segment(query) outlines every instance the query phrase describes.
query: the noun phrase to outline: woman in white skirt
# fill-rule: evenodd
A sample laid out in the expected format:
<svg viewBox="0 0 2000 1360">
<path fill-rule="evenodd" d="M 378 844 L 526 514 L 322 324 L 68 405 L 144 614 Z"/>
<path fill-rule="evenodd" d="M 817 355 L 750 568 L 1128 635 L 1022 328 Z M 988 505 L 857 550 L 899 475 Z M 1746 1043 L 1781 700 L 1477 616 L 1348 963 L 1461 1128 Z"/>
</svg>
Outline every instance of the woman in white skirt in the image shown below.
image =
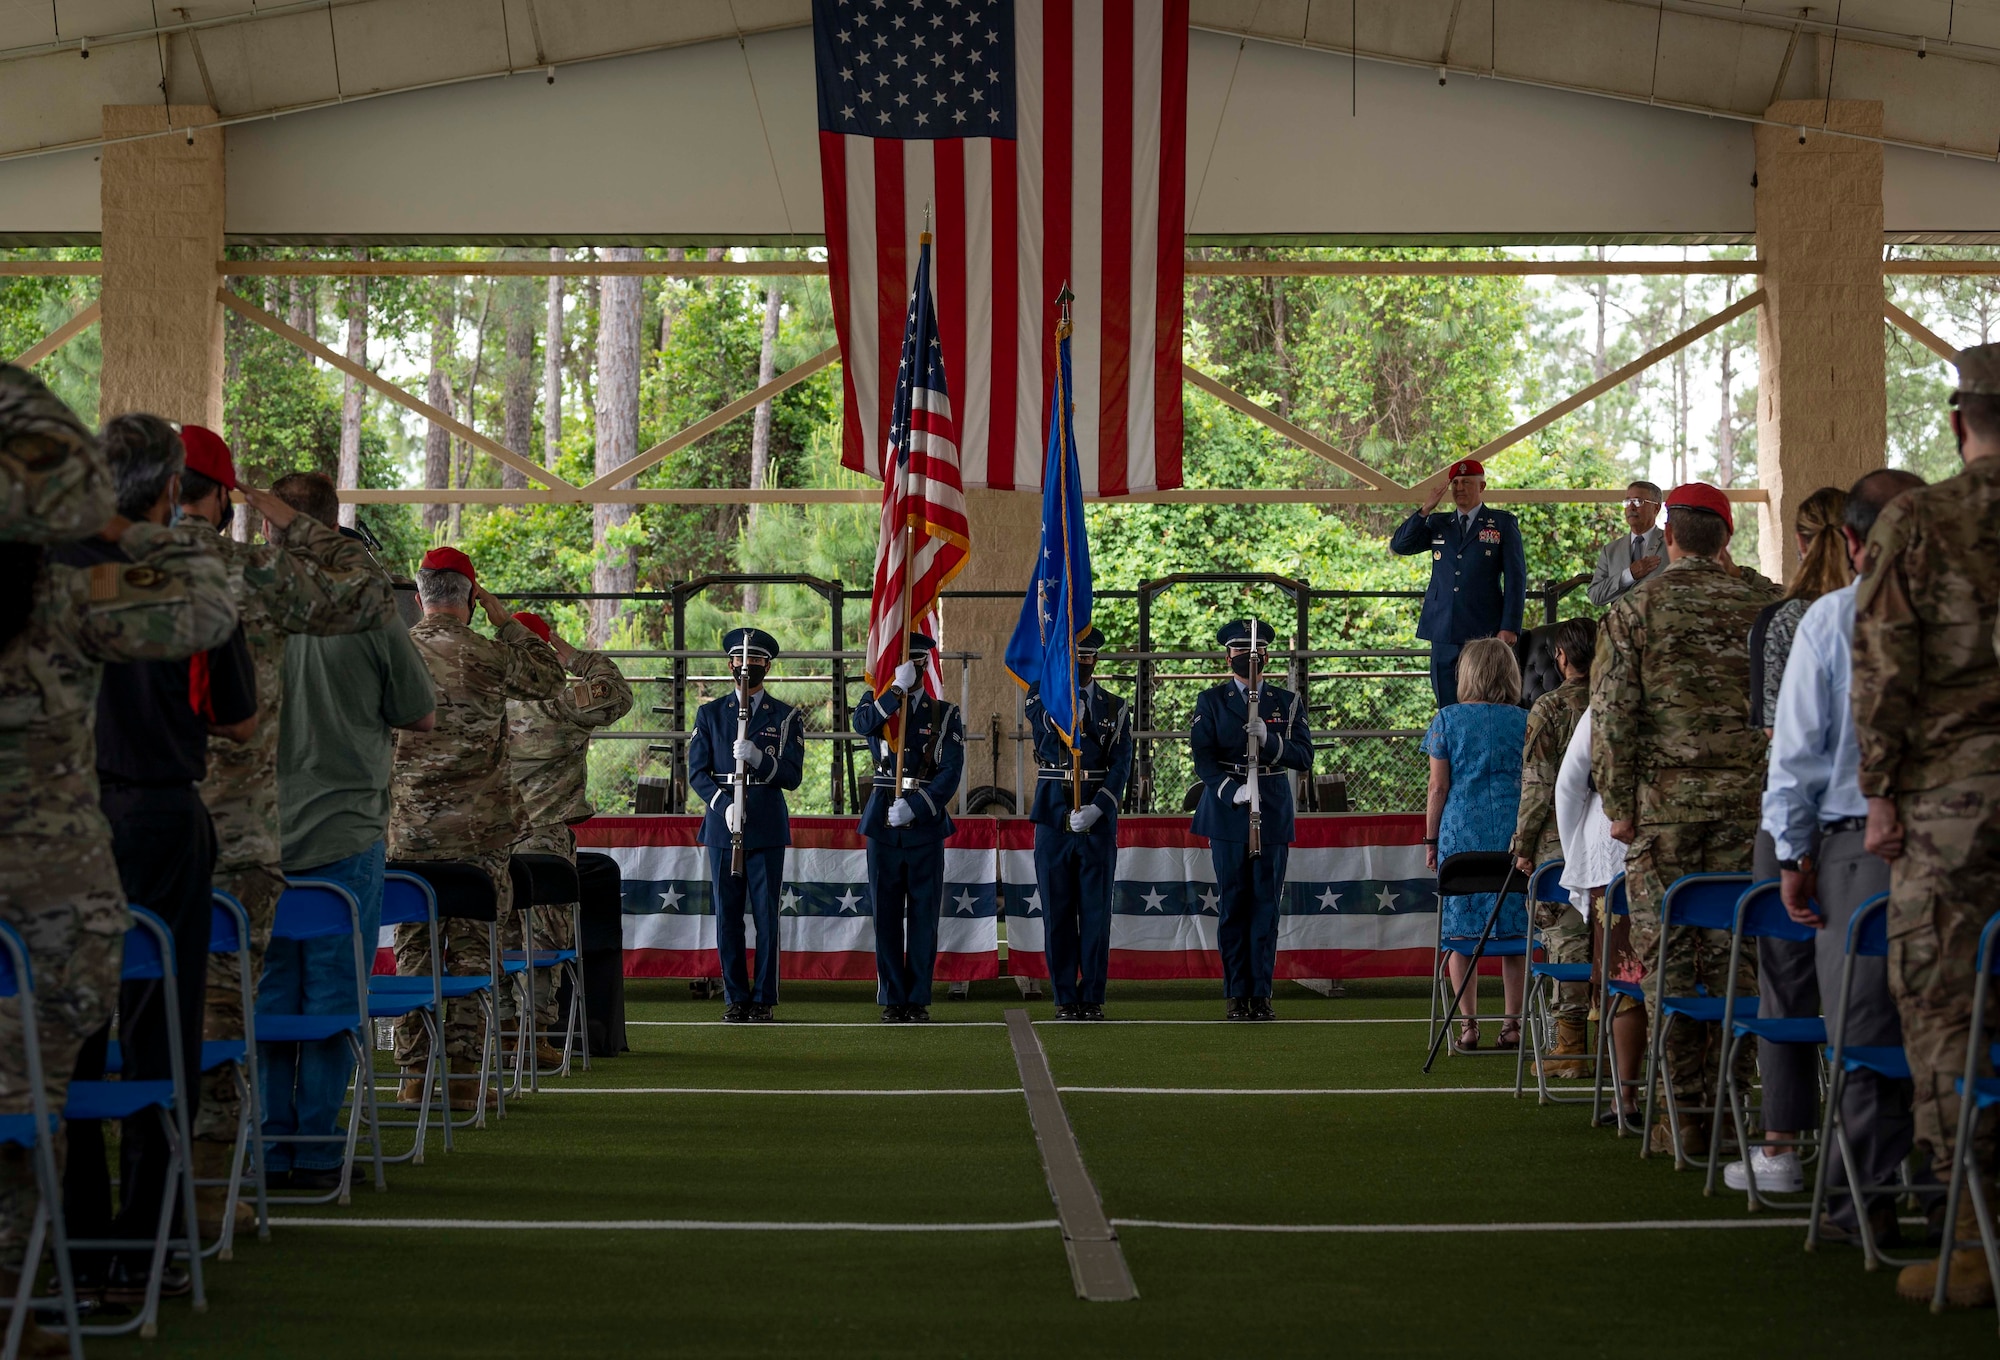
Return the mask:
<svg viewBox="0 0 2000 1360">
<path fill-rule="evenodd" d="M 1574 903 L 1588 903 L 1586 915 L 1594 931 L 1603 932 L 1603 897 L 1610 883 L 1624 871 L 1627 846 L 1611 836 L 1611 826 L 1593 782 L 1591 764 L 1593 718 L 1587 710 L 1579 720 L 1559 769 L 1555 792 L 1555 809 L 1565 862 L 1561 882 Z M 1635 1092 L 1641 1084 L 1646 1032 L 1645 1010 L 1625 1000 L 1617 1011 L 1611 1030 L 1620 1070 L 1626 1077 L 1616 1097 L 1628 1126 L 1636 1126 L 1640 1118 Z M 1611 976 L 1619 980 L 1638 982 L 1642 971 L 1640 961 L 1631 953 L 1626 919 L 1621 918 L 1613 924 L 1609 951 L 1598 950 L 1598 968 L 1611 967 Z M 1602 1125 L 1615 1126 L 1618 1115 L 1608 1110 L 1599 1118 Z"/>
</svg>

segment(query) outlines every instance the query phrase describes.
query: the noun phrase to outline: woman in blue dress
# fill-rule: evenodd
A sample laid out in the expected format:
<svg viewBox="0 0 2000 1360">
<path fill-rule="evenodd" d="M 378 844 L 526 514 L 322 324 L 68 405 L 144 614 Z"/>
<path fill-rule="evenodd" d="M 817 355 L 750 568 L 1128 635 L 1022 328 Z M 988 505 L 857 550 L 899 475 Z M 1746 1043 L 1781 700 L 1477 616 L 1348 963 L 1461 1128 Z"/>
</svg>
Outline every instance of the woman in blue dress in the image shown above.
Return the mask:
<svg viewBox="0 0 2000 1360">
<path fill-rule="evenodd" d="M 1522 679 L 1511 647 L 1494 637 L 1467 643 L 1458 661 L 1458 702 L 1437 711 L 1422 746 L 1430 761 L 1425 860 L 1431 871 L 1456 852 L 1508 850 L 1517 821 L 1527 711 L 1518 706 Z M 1443 897 L 1443 935 L 1448 938 L 1478 939 L 1497 895 Z M 1524 955 L 1501 958 L 1505 1015 L 1521 1015 L 1526 969 Z M 1511 893 L 1495 924 L 1491 939 L 1519 938 L 1526 934 L 1525 896 Z M 1447 964 L 1454 991 L 1463 982 L 1469 962 L 1467 955 L 1447 952 Z M 1457 1046 L 1476 1049 L 1480 1040 L 1477 1021 L 1469 1018 L 1462 1022 Z M 1519 1019 L 1503 1021 L 1497 1044 L 1504 1049 L 1519 1045 Z M 1466 991 L 1461 1014 L 1477 1015 L 1477 979 Z"/>
</svg>

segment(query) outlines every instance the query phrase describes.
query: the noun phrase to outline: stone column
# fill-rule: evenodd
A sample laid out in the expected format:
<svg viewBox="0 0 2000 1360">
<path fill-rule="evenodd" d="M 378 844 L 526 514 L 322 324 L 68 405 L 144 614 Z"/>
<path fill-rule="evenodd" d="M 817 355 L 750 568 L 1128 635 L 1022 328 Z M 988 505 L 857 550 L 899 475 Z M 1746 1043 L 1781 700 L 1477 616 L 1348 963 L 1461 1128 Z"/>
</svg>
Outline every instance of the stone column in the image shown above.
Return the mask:
<svg viewBox="0 0 2000 1360">
<path fill-rule="evenodd" d="M 1760 482 L 1772 498 L 1760 516 L 1760 569 L 1775 581 L 1796 567 L 1799 554 L 1791 527 L 1799 504 L 1822 485 L 1845 487 L 1885 461 L 1886 431 L 1883 288 L 1883 150 L 1881 144 L 1818 132 L 1821 126 L 1864 134 L 1881 134 L 1883 113 L 1880 101 L 1798 100 L 1773 104 L 1766 115 L 1784 125 L 1755 128 L 1757 241 L 1767 299 L 1759 314 L 1758 466 Z"/>
<path fill-rule="evenodd" d="M 102 368 L 100 421 L 129 411 L 149 411 L 172 420 L 223 427 L 223 312 L 216 298 L 225 214 L 223 134 L 211 108 L 150 105 L 104 107 L 103 128 L 107 140 L 160 131 L 166 135 L 107 142 L 102 151 Z"/>
<path fill-rule="evenodd" d="M 971 600 L 947 599 L 944 604 L 943 643 L 947 651 L 977 651 L 983 658 L 971 664 L 970 691 L 964 714 L 969 736 L 988 733 L 991 714 L 999 714 L 1004 738 L 1000 746 L 1000 786 L 1014 788 L 1014 725 L 1019 687 L 1003 667 L 1004 652 L 1015 626 L 1040 541 L 1040 492 L 970 490 L 965 494 L 973 549 L 967 566 L 946 590 L 1005 590 L 1005 598 Z M 982 739 L 968 745 L 965 783 L 968 789 L 992 783 L 993 749 Z M 959 702 L 957 664 L 947 664 L 944 698 Z"/>
</svg>

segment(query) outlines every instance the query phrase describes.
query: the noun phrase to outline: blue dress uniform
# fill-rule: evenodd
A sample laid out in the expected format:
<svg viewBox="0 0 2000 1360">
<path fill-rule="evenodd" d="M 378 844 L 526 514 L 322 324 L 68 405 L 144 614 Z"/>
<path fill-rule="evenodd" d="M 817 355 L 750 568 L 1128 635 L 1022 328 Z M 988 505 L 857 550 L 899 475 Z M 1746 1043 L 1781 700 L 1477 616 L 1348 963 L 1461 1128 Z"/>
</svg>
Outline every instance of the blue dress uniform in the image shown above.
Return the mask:
<svg viewBox="0 0 2000 1360">
<path fill-rule="evenodd" d="M 854 731 L 867 739 L 876 765 L 872 792 L 858 828 L 867 841 L 867 868 L 876 944 L 878 998 L 888 1022 L 928 1020 L 943 895 L 944 842 L 955 829 L 947 808 L 961 781 L 964 758 L 964 726 L 957 706 L 930 697 L 919 687 L 908 698 L 910 709 L 901 795 L 914 817 L 906 826 L 892 826 L 888 815 L 898 799 L 895 783 L 896 750 L 886 734 L 890 718 L 903 708 L 906 697 L 893 688 L 856 706 L 850 722 Z M 911 634 L 910 651 L 919 670 L 935 643 L 923 635 Z"/>
<path fill-rule="evenodd" d="M 735 795 L 738 698 L 733 690 L 699 707 L 689 748 L 689 786 L 706 804 L 700 836 L 709 858 L 716 918 L 717 947 L 722 970 L 728 1020 L 769 1020 L 779 992 L 779 918 L 785 851 L 791 842 L 786 792 L 801 787 L 804 758 L 803 723 L 798 710 L 759 689 L 754 692 L 746 739 L 757 749 L 756 762 L 746 761 L 742 876 L 732 873 L 732 837 L 726 819 Z M 779 652 L 776 640 L 759 629 L 736 629 L 723 639 L 733 672 L 748 661 L 750 679 L 761 685 L 764 667 Z M 746 969 L 745 910 L 754 918 L 758 944 L 754 987 Z"/>
<path fill-rule="evenodd" d="M 1237 677 L 1204 691 L 1198 698 L 1190 734 L 1192 760 L 1203 788 L 1192 830 L 1209 839 L 1219 904 L 1218 940 L 1230 1019 L 1275 1019 L 1270 1007 L 1281 895 L 1294 827 L 1294 802 L 1288 770 L 1310 773 L 1313 753 L 1306 705 L 1292 692 L 1267 684 L 1260 686 L 1258 712 L 1269 728 L 1258 758 L 1262 854 L 1248 855 L 1249 806 L 1236 800 L 1247 776 L 1248 710 L 1246 684 Z M 1246 620 L 1228 624 L 1218 634 L 1236 670 L 1254 638 L 1260 649 L 1274 637 L 1268 625 Z"/>
<path fill-rule="evenodd" d="M 1464 643 L 1503 632 L 1522 632 L 1526 579 L 1525 551 L 1515 516 L 1483 505 L 1474 510 L 1469 528 L 1456 508 L 1432 513 L 1413 512 L 1392 534 L 1391 551 L 1407 557 L 1429 550 L 1433 565 L 1416 636 L 1431 643 L 1430 673 L 1437 704 L 1442 707 L 1456 702 L 1456 661 Z M 1473 459 L 1453 464 L 1451 476 L 1484 476 L 1483 466 Z"/>
<path fill-rule="evenodd" d="M 1038 690 L 1031 687 L 1026 702 L 1026 716 L 1033 732 L 1039 771 L 1030 817 L 1035 824 L 1035 865 L 1045 924 L 1045 953 L 1059 1018 L 1101 1019 L 1107 974 L 1112 890 L 1116 875 L 1117 819 L 1134 756 L 1130 706 L 1093 683 L 1081 693 L 1076 736 L 1082 756 L 1085 807 L 1097 809 L 1096 819 L 1082 831 L 1072 830 L 1072 753 L 1042 707 Z M 1093 656 L 1103 640 L 1094 626 L 1077 642 L 1078 657 Z"/>
</svg>

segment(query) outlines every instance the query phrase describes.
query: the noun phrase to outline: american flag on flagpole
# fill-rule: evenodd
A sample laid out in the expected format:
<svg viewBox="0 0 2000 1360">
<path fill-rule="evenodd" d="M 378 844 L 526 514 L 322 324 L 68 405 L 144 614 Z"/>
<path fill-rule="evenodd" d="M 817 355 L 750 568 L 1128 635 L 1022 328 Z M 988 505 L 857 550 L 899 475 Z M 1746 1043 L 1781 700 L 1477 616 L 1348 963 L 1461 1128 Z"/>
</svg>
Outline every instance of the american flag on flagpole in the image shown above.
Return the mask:
<svg viewBox="0 0 2000 1360">
<path fill-rule="evenodd" d="M 927 204 L 936 203 L 936 277 L 944 361 L 961 385 L 958 426 L 965 486 L 1039 490 L 1047 436 L 1045 392 L 1053 386 L 1055 297 L 1066 279 L 1077 293 L 1073 350 L 1077 438 L 1086 496 L 1180 487 L 1188 0 L 813 0 L 821 169 L 835 321 L 843 357 L 844 464 L 880 478 L 894 387 L 883 379 L 897 348 L 896 318 L 911 247 Z"/>
<path fill-rule="evenodd" d="M 969 535 L 952 413 L 931 279 L 930 234 L 923 233 L 909 302 L 889 421 L 878 554 L 875 566 L 865 673 L 877 695 L 887 690 L 903 657 L 903 642 L 912 620 L 927 620 L 946 584 L 964 567 L 969 556 Z"/>
</svg>

